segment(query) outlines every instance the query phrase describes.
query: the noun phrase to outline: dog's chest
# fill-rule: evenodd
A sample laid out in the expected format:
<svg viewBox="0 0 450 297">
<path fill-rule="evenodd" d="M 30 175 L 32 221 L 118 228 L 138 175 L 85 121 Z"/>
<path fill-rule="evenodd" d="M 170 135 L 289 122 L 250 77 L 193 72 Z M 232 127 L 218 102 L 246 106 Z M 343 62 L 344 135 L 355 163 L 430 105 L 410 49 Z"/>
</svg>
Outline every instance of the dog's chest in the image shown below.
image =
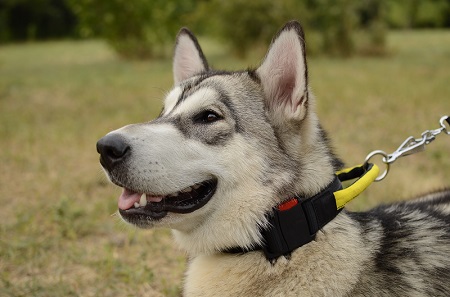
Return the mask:
<svg viewBox="0 0 450 297">
<path fill-rule="evenodd" d="M 266 296 L 268 292 L 264 281 L 261 281 L 265 276 L 270 268 L 267 264 L 256 258 L 251 256 L 217 255 L 209 256 L 198 256 L 191 261 L 186 276 L 184 292 L 186 297 L 195 296 Z M 258 260 L 251 264 L 251 259 Z"/>
<path fill-rule="evenodd" d="M 327 260 L 327 254 L 313 252 L 313 257 L 321 254 L 323 258 L 319 261 L 309 261 L 303 257 L 303 253 L 294 254 L 290 260 L 281 257 L 274 266 L 269 263 L 262 254 L 256 252 L 243 255 L 222 255 L 200 256 L 191 261 L 186 276 L 184 290 L 184 296 L 188 297 L 195 296 L 314 296 L 344 296 L 351 288 L 356 275 L 352 275 L 355 271 L 351 261 L 335 266 L 337 264 Z M 337 272 L 337 267 L 342 270 Z"/>
</svg>

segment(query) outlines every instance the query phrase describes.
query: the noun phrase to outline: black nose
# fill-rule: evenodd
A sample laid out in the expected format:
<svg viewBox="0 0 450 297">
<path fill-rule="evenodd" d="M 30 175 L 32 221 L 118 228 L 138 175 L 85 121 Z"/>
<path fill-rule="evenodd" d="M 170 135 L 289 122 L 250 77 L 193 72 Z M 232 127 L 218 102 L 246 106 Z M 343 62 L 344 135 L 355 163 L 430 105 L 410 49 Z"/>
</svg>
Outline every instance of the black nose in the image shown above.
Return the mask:
<svg viewBox="0 0 450 297">
<path fill-rule="evenodd" d="M 110 170 L 116 165 L 120 163 L 129 155 L 130 151 L 130 147 L 126 140 L 123 136 L 115 134 L 109 134 L 101 138 L 97 143 L 97 151 L 100 155 L 100 162 L 106 169 Z"/>
</svg>

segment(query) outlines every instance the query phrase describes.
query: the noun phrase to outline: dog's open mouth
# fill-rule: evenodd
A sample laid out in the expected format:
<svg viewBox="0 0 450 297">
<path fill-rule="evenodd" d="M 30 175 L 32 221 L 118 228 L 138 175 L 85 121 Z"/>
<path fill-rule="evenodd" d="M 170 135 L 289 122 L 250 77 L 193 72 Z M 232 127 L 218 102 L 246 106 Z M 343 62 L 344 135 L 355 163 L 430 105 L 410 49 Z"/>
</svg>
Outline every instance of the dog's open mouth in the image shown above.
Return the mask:
<svg viewBox="0 0 450 297">
<path fill-rule="evenodd" d="M 123 189 L 123 192 L 119 199 L 119 211 L 123 218 L 133 221 L 136 219 L 150 219 L 155 220 L 160 219 L 167 215 L 168 212 L 181 213 L 183 214 L 192 212 L 204 206 L 214 194 L 217 187 L 217 180 L 215 179 L 210 180 L 195 184 L 184 189 L 178 192 L 163 196 L 157 196 L 144 193 L 138 193 L 126 188 Z"/>
</svg>

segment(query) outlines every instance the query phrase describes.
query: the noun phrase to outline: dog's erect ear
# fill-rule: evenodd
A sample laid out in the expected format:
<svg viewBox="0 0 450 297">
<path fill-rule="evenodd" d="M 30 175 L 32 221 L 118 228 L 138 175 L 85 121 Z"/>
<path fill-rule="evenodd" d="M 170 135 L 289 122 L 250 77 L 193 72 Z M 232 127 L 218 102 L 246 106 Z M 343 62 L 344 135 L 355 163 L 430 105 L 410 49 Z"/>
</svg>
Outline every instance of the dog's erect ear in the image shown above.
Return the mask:
<svg viewBox="0 0 450 297">
<path fill-rule="evenodd" d="M 182 28 L 177 36 L 176 41 L 173 63 L 173 72 L 175 85 L 179 84 L 180 82 L 193 76 L 204 71 L 208 70 L 208 64 L 206 60 L 198 42 L 195 36 L 186 28 Z"/>
<path fill-rule="evenodd" d="M 257 72 L 261 80 L 266 98 L 266 104 L 269 110 L 274 113 L 276 118 L 280 120 L 301 120 L 305 117 L 308 103 L 308 98 L 307 83 L 308 85 L 306 58 L 305 57 L 305 47 L 304 34 L 301 25 L 295 21 L 291 21 L 282 28 L 274 38 L 262 64 L 257 70 Z"/>
</svg>

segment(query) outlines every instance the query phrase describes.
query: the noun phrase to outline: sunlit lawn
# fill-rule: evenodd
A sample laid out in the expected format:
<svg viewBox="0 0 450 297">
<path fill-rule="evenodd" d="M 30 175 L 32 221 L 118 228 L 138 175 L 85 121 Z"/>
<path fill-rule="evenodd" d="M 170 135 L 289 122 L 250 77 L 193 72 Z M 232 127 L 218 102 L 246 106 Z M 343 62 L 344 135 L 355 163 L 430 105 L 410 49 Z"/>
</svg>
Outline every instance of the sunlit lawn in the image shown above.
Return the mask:
<svg viewBox="0 0 450 297">
<path fill-rule="evenodd" d="M 159 113 L 163 96 L 172 84 L 171 61 L 130 62 L 119 60 L 106 45 L 100 41 L 66 42 L 0 46 L 0 151 L 2 156 L 0 168 L 0 296 L 178 296 L 185 263 L 185 255 L 174 246 L 167 230 L 139 230 L 125 226 L 115 214 L 120 189 L 107 183 L 100 167 L 94 143 L 105 133 L 128 123 L 150 120 Z M 323 125 L 328 130 L 337 151 L 349 165 L 361 163 L 370 150 L 381 149 L 391 152 L 408 136 L 419 136 L 423 130 L 438 128 L 439 116 L 450 113 L 450 31 L 420 31 L 416 32 L 396 32 L 389 35 L 390 55 L 384 58 L 357 58 L 342 61 L 322 57 L 309 60 L 310 83 L 318 100 L 318 108 Z M 397 161 L 386 180 L 371 187 L 365 194 L 350 205 L 351 209 L 366 209 L 379 203 L 404 199 L 412 195 L 450 185 L 450 136 L 441 136 L 423 153 Z M 258 64 L 261 56 L 252 56 L 248 62 L 228 57 L 225 47 L 204 39 L 205 54 L 217 68 L 236 69 Z"/>
</svg>

